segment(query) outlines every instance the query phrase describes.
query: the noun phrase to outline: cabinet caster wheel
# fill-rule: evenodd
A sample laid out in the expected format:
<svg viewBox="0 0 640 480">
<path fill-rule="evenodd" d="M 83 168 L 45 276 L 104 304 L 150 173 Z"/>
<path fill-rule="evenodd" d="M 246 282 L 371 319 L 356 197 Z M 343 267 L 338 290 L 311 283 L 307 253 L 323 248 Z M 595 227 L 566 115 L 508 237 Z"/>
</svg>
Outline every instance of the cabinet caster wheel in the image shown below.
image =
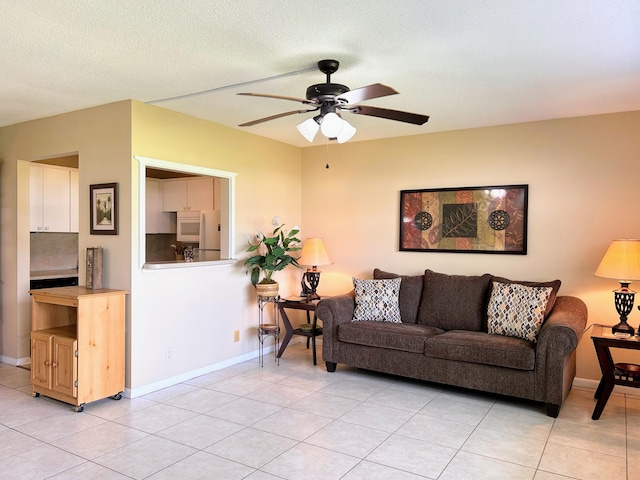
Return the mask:
<svg viewBox="0 0 640 480">
<path fill-rule="evenodd" d="M 40 393 L 36 392 L 32 392 L 32 397 L 36 398 L 40 396 Z"/>
<path fill-rule="evenodd" d="M 112 399 L 118 401 L 116 400 L 121 400 L 122 398 L 122 393 L 118 393 L 118 394 L 111 396 Z"/>
<path fill-rule="evenodd" d="M 74 407 L 74 411 L 78 413 L 80 413 L 84 411 L 84 404 Z"/>
</svg>

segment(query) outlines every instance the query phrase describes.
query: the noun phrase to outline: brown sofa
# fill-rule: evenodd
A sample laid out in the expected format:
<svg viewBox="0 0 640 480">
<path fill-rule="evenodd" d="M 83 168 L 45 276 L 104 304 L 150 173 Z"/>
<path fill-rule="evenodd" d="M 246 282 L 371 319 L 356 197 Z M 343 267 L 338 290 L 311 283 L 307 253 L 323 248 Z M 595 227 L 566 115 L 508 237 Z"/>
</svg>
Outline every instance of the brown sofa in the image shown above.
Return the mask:
<svg viewBox="0 0 640 480">
<path fill-rule="evenodd" d="M 556 296 L 560 281 L 543 283 L 513 282 L 503 278 L 486 275 L 476 277 L 447 275 L 426 270 L 424 275 L 402 276 L 375 269 L 374 279 L 401 278 L 398 299 L 401 322 L 373 321 L 353 321 L 356 304 L 354 292 L 324 299 L 317 305 L 316 314 L 323 322 L 323 355 L 328 372 L 334 372 L 338 363 L 381 372 L 531 400 L 545 403 L 548 416 L 556 417 L 574 379 L 576 368 L 576 349 L 587 322 L 587 309 L 583 301 L 573 296 Z M 533 341 L 515 337 L 487 333 L 487 308 L 492 289 L 500 287 L 495 282 L 554 287 L 544 315 L 544 323 Z"/>
</svg>

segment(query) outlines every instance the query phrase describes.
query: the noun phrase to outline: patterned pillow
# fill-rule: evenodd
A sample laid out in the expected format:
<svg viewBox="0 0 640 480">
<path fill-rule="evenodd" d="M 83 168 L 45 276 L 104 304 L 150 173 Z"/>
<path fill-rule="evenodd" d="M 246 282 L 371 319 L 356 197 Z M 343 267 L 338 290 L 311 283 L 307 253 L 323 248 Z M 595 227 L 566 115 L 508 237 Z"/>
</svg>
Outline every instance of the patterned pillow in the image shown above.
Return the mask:
<svg viewBox="0 0 640 480">
<path fill-rule="evenodd" d="M 545 312 L 553 287 L 535 287 L 514 283 L 502 283 L 494 281 L 488 308 L 488 333 L 519 338 L 530 341 L 535 343 L 545 317 Z"/>
<path fill-rule="evenodd" d="M 353 278 L 355 294 L 355 308 L 353 321 L 377 321 L 401 323 L 401 318 L 398 300 L 401 278 L 389 279 L 364 280 Z"/>
</svg>

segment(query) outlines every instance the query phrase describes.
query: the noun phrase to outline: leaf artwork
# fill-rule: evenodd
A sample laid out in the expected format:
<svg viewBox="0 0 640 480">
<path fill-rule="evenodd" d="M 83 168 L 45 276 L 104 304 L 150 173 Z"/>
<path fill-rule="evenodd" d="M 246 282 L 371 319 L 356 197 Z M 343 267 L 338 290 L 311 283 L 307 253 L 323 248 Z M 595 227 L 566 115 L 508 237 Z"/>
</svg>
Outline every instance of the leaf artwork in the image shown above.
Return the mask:
<svg viewBox="0 0 640 480">
<path fill-rule="evenodd" d="M 478 229 L 477 222 L 478 213 L 477 204 L 473 203 L 467 203 L 463 204 L 447 204 L 443 205 L 442 237 L 473 238 L 477 237 L 477 233 Z"/>
</svg>

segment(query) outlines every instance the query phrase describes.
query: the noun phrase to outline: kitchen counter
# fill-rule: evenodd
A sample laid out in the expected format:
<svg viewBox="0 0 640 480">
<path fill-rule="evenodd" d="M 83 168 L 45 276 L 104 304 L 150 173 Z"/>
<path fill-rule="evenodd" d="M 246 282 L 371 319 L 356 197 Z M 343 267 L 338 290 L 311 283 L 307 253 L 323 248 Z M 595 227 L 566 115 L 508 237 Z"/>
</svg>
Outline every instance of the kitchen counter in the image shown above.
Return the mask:
<svg viewBox="0 0 640 480">
<path fill-rule="evenodd" d="M 191 262 L 186 262 L 182 260 L 154 262 L 148 262 L 143 265 L 143 270 L 157 270 L 181 268 L 188 268 L 205 266 L 228 265 L 233 264 L 238 260 L 234 259 L 228 259 L 226 260 L 217 260 L 201 261 L 195 260 Z"/>
<path fill-rule="evenodd" d="M 30 279 L 33 280 L 54 279 L 59 278 L 78 277 L 78 269 L 70 269 L 66 270 L 48 270 L 30 271 Z"/>
</svg>

